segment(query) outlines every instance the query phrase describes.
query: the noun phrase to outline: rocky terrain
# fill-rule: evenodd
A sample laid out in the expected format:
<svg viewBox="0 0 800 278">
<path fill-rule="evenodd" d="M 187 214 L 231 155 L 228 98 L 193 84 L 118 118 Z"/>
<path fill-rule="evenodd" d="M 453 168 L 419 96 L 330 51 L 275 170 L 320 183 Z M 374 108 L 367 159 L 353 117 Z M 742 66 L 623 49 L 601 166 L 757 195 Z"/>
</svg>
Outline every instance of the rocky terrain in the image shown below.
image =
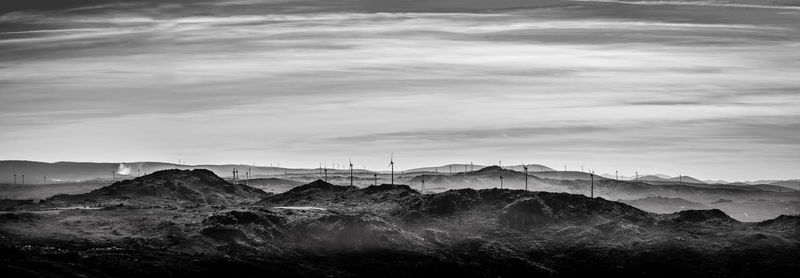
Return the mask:
<svg viewBox="0 0 800 278">
<path fill-rule="evenodd" d="M 232 204 L 255 201 L 270 195 L 263 191 L 255 188 L 239 184 L 232 184 L 217 176 L 211 171 L 199 169 L 195 170 L 174 170 L 163 170 L 150 175 L 113 183 L 109 186 L 98 189 L 85 194 L 67 195 L 57 195 L 47 199 L 46 203 L 62 204 L 66 206 L 73 205 L 90 206 L 88 205 L 105 206 L 120 204 L 157 205 L 202 204 L 209 205 Z"/>
<path fill-rule="evenodd" d="M 625 276 L 741 276 L 786 275 L 800 271 L 797 261 L 800 257 L 800 217 L 787 215 L 757 223 L 741 223 L 719 210 L 689 210 L 668 214 L 649 213 L 623 203 L 573 194 L 503 189 L 462 189 L 424 195 L 407 186 L 386 184 L 366 187 L 338 186 L 319 180 L 274 196 L 249 186 L 231 184 L 205 170 L 167 170 L 115 184 L 84 194 L 55 196 L 39 202 L 5 200 L 0 218 L 0 269 L 5 277 L 81 276 L 86 277 L 194 276 L 200 275 L 348 277 L 357 276 L 411 276 L 458 275 L 467 277 L 612 275 Z"/>
</svg>

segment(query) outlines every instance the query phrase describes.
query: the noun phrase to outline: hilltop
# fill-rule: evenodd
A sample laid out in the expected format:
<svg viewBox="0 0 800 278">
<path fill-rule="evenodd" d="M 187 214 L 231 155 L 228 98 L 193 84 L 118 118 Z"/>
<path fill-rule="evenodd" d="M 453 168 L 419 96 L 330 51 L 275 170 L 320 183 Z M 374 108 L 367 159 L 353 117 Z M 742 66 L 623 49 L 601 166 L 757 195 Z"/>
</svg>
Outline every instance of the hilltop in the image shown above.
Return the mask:
<svg viewBox="0 0 800 278">
<path fill-rule="evenodd" d="M 206 170 L 173 170 L 160 171 L 134 179 L 116 182 L 108 186 L 84 194 L 70 195 L 57 195 L 47 199 L 45 203 L 60 203 L 72 205 L 77 204 L 114 204 L 118 203 L 127 204 L 152 205 L 159 204 L 233 204 L 243 202 L 254 202 L 268 196 L 266 192 L 255 188 L 239 184 L 232 184 L 217 176 L 213 172 Z"/>
<path fill-rule="evenodd" d="M 307 206 L 311 205 L 334 209 L 345 210 L 350 210 L 357 208 L 361 210 L 382 211 L 396 209 L 397 203 L 420 194 L 406 185 L 393 184 L 385 184 L 369 186 L 364 188 L 360 188 L 353 186 L 343 186 L 335 185 L 321 180 L 317 180 L 311 183 L 296 187 L 286 192 L 269 197 L 259 202 L 260 205 L 283 206 Z"/>
</svg>

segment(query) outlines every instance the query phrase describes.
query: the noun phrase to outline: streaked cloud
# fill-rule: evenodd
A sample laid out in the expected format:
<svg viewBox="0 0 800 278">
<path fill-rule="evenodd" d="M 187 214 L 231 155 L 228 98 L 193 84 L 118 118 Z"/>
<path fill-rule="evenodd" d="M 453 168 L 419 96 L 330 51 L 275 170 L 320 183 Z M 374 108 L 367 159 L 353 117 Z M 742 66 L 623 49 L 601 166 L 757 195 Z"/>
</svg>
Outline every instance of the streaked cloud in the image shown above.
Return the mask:
<svg viewBox="0 0 800 278">
<path fill-rule="evenodd" d="M 593 7 L 470 13 L 358 12 L 281 13 L 225 10 L 203 13 L 209 4 L 166 6 L 106 6 L 65 11 L 24 11 L 0 15 L 0 23 L 11 26 L 0 33 L 0 127 L 6 131 L 0 137 L 0 159 L 129 161 L 186 159 L 205 163 L 281 161 L 296 167 L 351 156 L 379 166 L 385 154 L 394 151 L 411 167 L 473 159 L 540 162 L 545 164 L 582 163 L 606 172 L 625 167 L 656 172 L 683 172 L 709 179 L 790 178 L 791 170 L 800 166 L 800 97 L 797 90 L 800 86 L 800 28 L 777 10 L 763 9 L 752 12 L 775 16 L 761 22 L 728 18 L 713 8 L 681 17 L 656 15 L 662 12 L 643 5 L 641 14 L 608 16 Z M 248 0 L 221 6 L 261 5 Z M 759 173 L 742 171 L 756 167 Z"/>
</svg>

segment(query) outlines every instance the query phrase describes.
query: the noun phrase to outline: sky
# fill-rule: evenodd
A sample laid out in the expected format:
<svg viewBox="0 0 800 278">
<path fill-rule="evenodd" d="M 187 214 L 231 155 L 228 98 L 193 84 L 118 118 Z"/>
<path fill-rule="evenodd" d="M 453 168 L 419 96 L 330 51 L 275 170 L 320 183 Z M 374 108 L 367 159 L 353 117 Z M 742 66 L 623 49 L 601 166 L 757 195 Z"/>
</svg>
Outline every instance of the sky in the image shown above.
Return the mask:
<svg viewBox="0 0 800 278">
<path fill-rule="evenodd" d="M 0 160 L 71 161 L 183 161 L 189 164 L 238 163 L 310 168 L 352 159 L 356 167 L 384 171 L 393 152 L 398 170 L 451 163 L 502 164 L 539 163 L 558 169 L 593 169 L 598 173 L 656 173 L 693 176 L 701 179 L 742 180 L 799 178 L 800 162 L 800 6 L 778 6 L 771 2 L 672 2 L 653 5 L 648 2 L 614 3 L 578 1 L 404 1 L 361 0 L 307 1 L 298 0 L 164 1 L 120 2 L 97 0 L 61 1 L 38 0 L 0 5 Z"/>
</svg>

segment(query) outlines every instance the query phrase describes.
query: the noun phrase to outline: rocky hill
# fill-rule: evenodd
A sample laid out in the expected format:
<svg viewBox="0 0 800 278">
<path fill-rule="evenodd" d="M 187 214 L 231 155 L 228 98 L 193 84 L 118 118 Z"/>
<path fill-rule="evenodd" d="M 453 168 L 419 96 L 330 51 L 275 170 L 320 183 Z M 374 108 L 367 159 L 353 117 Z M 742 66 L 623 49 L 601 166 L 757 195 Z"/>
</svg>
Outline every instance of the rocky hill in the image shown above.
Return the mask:
<svg viewBox="0 0 800 278">
<path fill-rule="evenodd" d="M 243 202 L 255 202 L 270 195 L 259 189 L 239 184 L 232 184 L 217 176 L 211 171 L 198 169 L 194 170 L 179 170 L 173 169 L 159 171 L 148 175 L 129 180 L 117 182 L 85 194 L 69 195 L 57 195 L 47 199 L 45 203 L 71 205 L 79 204 L 96 205 L 128 204 L 147 205 L 178 205 L 193 204 L 200 205 L 235 204 Z"/>
<path fill-rule="evenodd" d="M 390 184 L 374 185 L 363 188 L 359 188 L 354 186 L 343 186 L 335 185 L 321 180 L 317 180 L 311 183 L 296 187 L 284 193 L 275 195 L 262 200 L 259 204 L 269 206 L 319 206 L 331 209 L 350 210 L 355 209 L 365 211 L 387 211 L 395 208 L 399 202 L 420 194 L 406 185 Z"/>
</svg>

